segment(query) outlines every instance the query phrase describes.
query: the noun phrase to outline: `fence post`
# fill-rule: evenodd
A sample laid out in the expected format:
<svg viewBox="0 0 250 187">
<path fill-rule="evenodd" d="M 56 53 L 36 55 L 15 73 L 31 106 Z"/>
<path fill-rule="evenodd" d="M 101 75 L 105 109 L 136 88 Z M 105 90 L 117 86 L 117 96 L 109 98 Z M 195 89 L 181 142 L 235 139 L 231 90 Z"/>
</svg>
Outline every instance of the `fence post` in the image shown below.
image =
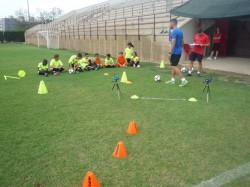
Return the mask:
<svg viewBox="0 0 250 187">
<path fill-rule="evenodd" d="M 116 23 L 114 18 L 114 29 L 115 41 L 117 39 L 116 32 Z"/>
<path fill-rule="evenodd" d="M 138 39 L 140 42 L 140 20 L 139 19 L 140 17 L 138 15 Z"/>
<path fill-rule="evenodd" d="M 125 17 L 125 38 L 127 41 L 127 19 Z"/>
<path fill-rule="evenodd" d="M 79 23 L 78 25 L 78 39 L 80 39 L 80 35 L 79 28 Z"/>
<path fill-rule="evenodd" d="M 155 23 L 156 25 L 155 17 L 155 13 L 154 16 L 154 20 L 153 25 L 154 23 L 153 28 L 153 36 L 154 34 L 153 38 L 154 36 L 154 41 L 156 41 L 156 36 L 155 29 L 156 31 L 156 27 Z"/>
<path fill-rule="evenodd" d="M 70 38 L 70 27 L 68 25 L 69 36 L 69 40 Z"/>
<path fill-rule="evenodd" d="M 170 40 L 171 31 L 169 27 L 169 29 L 169 42 Z M 169 23 L 171 21 L 172 17 L 171 12 L 170 14 L 170 18 Z"/>
<path fill-rule="evenodd" d="M 66 38 L 66 33 L 65 24 L 64 26 L 64 30 L 65 40 Z"/>
<path fill-rule="evenodd" d="M 90 25 L 90 40 L 91 38 L 91 33 L 92 31 L 91 26 L 91 22 Z"/>
<path fill-rule="evenodd" d="M 107 40 L 107 36 L 106 23 L 106 19 L 105 21 L 105 40 Z"/>
<path fill-rule="evenodd" d="M 97 38 L 99 41 L 99 30 L 98 25 L 99 27 L 98 22 L 97 20 L 97 22 Z"/>
</svg>

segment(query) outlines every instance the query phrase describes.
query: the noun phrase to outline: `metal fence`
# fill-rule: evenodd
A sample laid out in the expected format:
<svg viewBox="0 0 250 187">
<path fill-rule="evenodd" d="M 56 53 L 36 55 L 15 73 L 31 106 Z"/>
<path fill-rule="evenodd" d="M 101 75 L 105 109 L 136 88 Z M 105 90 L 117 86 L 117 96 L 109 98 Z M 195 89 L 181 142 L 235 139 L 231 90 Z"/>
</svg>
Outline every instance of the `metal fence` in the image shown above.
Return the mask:
<svg viewBox="0 0 250 187">
<path fill-rule="evenodd" d="M 108 8 L 110 9 L 105 13 L 106 5 L 97 8 L 90 11 L 88 15 L 88 21 L 83 21 L 82 13 L 74 17 L 72 16 L 66 19 L 62 20 L 56 20 L 48 24 L 42 24 L 37 28 L 33 30 L 31 29 L 26 32 L 26 36 L 33 35 L 31 34 L 41 30 L 51 30 L 51 36 L 56 30 L 60 35 L 61 37 L 68 38 L 83 38 L 90 37 L 109 36 L 121 36 L 136 35 L 140 41 L 140 35 L 153 35 L 154 39 L 158 35 L 164 34 L 168 34 L 168 23 L 171 18 L 169 11 L 171 9 L 182 4 L 187 1 L 181 0 L 175 0 L 172 4 L 167 1 L 160 0 L 156 1 L 156 0 L 150 3 L 143 3 L 135 5 L 127 6 L 120 7 L 116 5 Z M 100 8 L 104 11 L 100 13 Z M 85 12 L 85 19 L 87 14 Z"/>
</svg>

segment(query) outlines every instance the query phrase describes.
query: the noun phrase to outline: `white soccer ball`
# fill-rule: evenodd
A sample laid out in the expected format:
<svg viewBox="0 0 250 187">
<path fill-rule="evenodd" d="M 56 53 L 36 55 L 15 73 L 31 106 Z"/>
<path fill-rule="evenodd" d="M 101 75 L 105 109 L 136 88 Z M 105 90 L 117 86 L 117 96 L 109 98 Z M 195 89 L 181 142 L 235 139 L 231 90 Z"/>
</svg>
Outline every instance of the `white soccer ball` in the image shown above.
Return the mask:
<svg viewBox="0 0 250 187">
<path fill-rule="evenodd" d="M 73 69 L 69 69 L 69 73 L 72 74 L 76 73 L 75 72 Z"/>
<path fill-rule="evenodd" d="M 157 82 L 161 80 L 161 79 L 160 75 L 155 75 L 154 79 L 156 83 Z"/>
<path fill-rule="evenodd" d="M 185 73 L 187 70 L 185 67 L 182 67 L 181 70 L 181 72 Z"/>
</svg>

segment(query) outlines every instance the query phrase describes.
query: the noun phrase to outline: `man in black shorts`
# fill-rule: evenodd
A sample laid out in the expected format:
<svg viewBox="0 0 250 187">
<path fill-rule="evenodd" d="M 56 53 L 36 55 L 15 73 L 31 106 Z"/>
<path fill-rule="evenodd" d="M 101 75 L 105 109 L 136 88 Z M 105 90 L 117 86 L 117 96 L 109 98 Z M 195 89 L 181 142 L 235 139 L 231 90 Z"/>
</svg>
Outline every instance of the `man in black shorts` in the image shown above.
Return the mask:
<svg viewBox="0 0 250 187">
<path fill-rule="evenodd" d="M 190 58 L 190 64 L 188 74 L 188 76 L 192 76 L 192 70 L 194 62 L 197 58 L 198 64 L 198 69 L 197 76 L 201 76 L 202 65 L 202 61 L 204 52 L 206 46 L 210 46 L 210 42 L 209 37 L 205 34 L 204 34 L 202 29 L 200 27 L 197 31 L 197 33 L 194 37 L 194 42 L 193 40 L 194 46 L 194 48 L 193 48 L 189 58 Z"/>
<path fill-rule="evenodd" d="M 170 22 L 170 27 L 173 29 L 171 35 L 171 39 L 170 37 L 171 44 L 170 51 L 168 57 L 170 61 L 170 63 L 172 67 L 172 78 L 171 80 L 166 82 L 168 84 L 175 84 L 175 77 L 177 73 L 181 79 L 182 83 L 178 86 L 183 87 L 189 82 L 184 78 L 184 77 L 182 73 L 178 67 L 178 64 L 181 57 L 183 44 L 184 44 L 183 39 L 183 33 L 181 29 L 177 28 L 177 21 L 176 19 L 172 19 Z"/>
</svg>

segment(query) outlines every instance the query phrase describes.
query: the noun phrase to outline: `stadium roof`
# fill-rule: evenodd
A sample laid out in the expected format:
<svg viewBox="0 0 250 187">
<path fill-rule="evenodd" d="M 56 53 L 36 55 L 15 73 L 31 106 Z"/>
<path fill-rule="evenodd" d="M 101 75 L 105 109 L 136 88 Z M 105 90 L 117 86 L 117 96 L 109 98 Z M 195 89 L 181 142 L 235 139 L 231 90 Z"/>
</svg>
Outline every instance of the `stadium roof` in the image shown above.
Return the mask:
<svg viewBox="0 0 250 187">
<path fill-rule="evenodd" d="M 170 9 L 170 13 L 179 16 L 194 18 L 199 18 L 203 19 L 210 18 L 226 18 L 235 17 L 250 16 L 250 0 L 191 0 L 186 3 L 171 10 Z"/>
</svg>

